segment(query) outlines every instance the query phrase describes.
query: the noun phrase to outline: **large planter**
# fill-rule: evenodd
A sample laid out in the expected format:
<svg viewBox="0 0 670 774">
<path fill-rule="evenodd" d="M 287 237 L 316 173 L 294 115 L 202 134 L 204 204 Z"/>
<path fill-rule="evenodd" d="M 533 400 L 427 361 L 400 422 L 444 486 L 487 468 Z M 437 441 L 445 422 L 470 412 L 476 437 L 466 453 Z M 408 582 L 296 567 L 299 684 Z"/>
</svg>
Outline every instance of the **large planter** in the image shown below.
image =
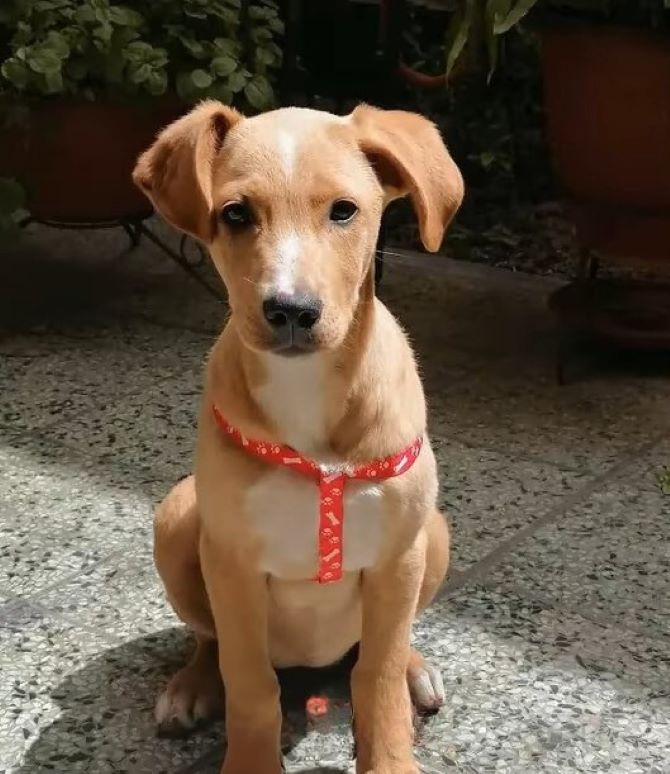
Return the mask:
<svg viewBox="0 0 670 774">
<path fill-rule="evenodd" d="M 45 101 L 30 104 L 26 121 L 0 127 L 0 176 L 16 177 L 27 189 L 30 214 L 39 220 L 69 224 L 110 222 L 140 218 L 152 212 L 148 202 L 132 183 L 131 173 L 137 157 L 151 142 L 157 131 L 180 113 L 177 105 L 165 103 L 148 107 L 118 104 Z"/>
<path fill-rule="evenodd" d="M 552 27 L 543 33 L 543 63 L 548 135 L 558 176 L 571 201 L 579 241 L 584 248 L 597 250 L 612 259 L 670 265 L 670 39 L 643 32 L 603 26 Z"/>
</svg>

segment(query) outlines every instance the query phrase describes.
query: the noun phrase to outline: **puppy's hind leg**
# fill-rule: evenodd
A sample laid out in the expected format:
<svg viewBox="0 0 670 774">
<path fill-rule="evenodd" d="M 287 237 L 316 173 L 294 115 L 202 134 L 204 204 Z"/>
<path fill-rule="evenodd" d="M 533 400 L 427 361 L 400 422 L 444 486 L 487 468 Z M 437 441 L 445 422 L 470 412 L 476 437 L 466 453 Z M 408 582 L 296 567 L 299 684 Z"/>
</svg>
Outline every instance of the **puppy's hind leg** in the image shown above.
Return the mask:
<svg viewBox="0 0 670 774">
<path fill-rule="evenodd" d="M 187 735 L 205 722 L 222 714 L 223 706 L 223 688 L 218 669 L 218 649 L 216 640 L 207 639 L 196 635 L 196 650 L 190 662 L 173 676 L 164 690 L 159 694 L 155 708 L 158 735 L 175 737 Z"/>
<path fill-rule="evenodd" d="M 188 734 L 205 721 L 220 714 L 223 706 L 223 689 L 218 664 L 218 649 L 210 606 L 201 572 L 199 553 L 200 523 L 193 476 L 189 476 L 176 485 L 157 509 L 154 522 L 154 560 L 169 600 L 179 616 L 193 631 L 196 637 L 196 650 L 189 663 L 175 674 L 158 698 L 155 711 L 159 734 L 174 736 Z"/>
<path fill-rule="evenodd" d="M 438 668 L 426 661 L 418 651 L 412 648 L 407 673 L 407 680 L 412 702 L 417 712 L 421 714 L 427 714 L 435 712 L 445 703 L 445 690 L 442 675 Z"/>
</svg>

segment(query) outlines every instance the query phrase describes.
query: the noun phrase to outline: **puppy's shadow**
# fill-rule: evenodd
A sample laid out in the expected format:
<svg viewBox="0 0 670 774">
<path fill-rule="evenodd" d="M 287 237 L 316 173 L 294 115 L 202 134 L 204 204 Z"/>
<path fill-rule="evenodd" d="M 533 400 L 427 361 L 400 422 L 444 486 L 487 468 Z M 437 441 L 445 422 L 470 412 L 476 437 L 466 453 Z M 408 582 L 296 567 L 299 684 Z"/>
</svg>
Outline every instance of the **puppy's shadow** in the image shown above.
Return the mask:
<svg viewBox="0 0 670 774">
<path fill-rule="evenodd" d="M 66 774 L 101 774 L 112 771 L 133 774 L 167 774 L 210 770 L 209 761 L 221 761 L 224 746 L 223 723 L 217 722 L 185 739 L 161 739 L 156 736 L 153 707 L 157 694 L 172 673 L 184 664 L 193 645 L 183 629 L 167 629 L 126 643 L 94 657 L 81 669 L 68 675 L 63 681 L 48 690 L 47 701 L 39 704 L 51 715 L 58 713 L 57 718 L 40 732 L 27 751 L 22 765 L 15 770 L 16 774 Z M 348 676 L 353 660 L 353 654 L 338 666 L 323 670 L 285 670 L 280 675 L 284 716 L 283 746 L 288 753 L 314 725 L 328 732 L 342 733 L 344 745 L 350 744 L 345 737 L 350 721 Z M 327 696 L 332 710 L 325 716 L 314 720 L 307 717 L 305 710 L 306 700 L 313 694 Z M 40 698 L 40 677 L 34 676 L 22 688 L 23 700 L 33 692 Z M 347 769 L 325 768 L 302 769 L 299 774 L 344 774 Z M 40 718 L 31 711 L 34 722 Z"/>
</svg>

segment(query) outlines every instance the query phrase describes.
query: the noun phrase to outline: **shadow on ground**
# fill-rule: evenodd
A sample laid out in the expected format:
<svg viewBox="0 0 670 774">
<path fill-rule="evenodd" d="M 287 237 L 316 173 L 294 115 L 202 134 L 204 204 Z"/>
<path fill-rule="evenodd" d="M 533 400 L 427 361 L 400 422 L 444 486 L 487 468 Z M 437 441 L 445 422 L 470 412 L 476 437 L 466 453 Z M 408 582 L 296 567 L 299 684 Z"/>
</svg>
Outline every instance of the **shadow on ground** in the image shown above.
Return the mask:
<svg viewBox="0 0 670 774">
<path fill-rule="evenodd" d="M 23 763 L 15 774 L 42 774 L 46 772 L 83 772 L 98 774 L 109 771 L 142 772 L 187 772 L 205 770 L 222 760 L 224 741 L 222 723 L 216 723 L 186 739 L 161 739 L 156 736 L 153 718 L 153 704 L 157 694 L 171 674 L 183 664 L 192 646 L 183 629 L 173 628 L 133 640 L 94 657 L 81 669 L 71 674 L 51 691 L 50 698 L 59 707 L 60 717 L 43 730 L 27 752 Z M 328 716 L 345 717 L 345 728 L 350 721 L 348 677 L 354 658 L 353 653 L 335 667 L 319 670 L 297 669 L 281 671 L 280 678 L 284 716 L 283 749 L 288 754 L 313 726 L 305 711 L 306 700 L 313 695 L 327 696 L 331 710 Z M 325 768 L 305 769 L 300 774 L 336 774 L 342 770 Z M 316 719 L 317 725 L 330 726 L 332 717 Z"/>
<path fill-rule="evenodd" d="M 459 592 L 443 605 L 440 601 L 417 625 L 418 646 L 430 660 L 442 665 L 450 704 L 418 728 L 417 753 L 424 772 L 460 771 L 476 758 L 504 761 L 529 771 L 558 755 L 577 770 L 581 745 L 607 751 L 613 733 L 621 732 L 640 714 L 653 730 L 648 750 L 631 749 L 625 763 L 658 760 L 652 742 L 660 748 L 661 727 L 667 727 L 667 676 L 660 677 L 657 666 L 665 648 L 629 634 L 585 621 L 577 615 L 484 587 L 473 587 Z M 126 772 L 130 774 L 217 774 L 224 743 L 221 723 L 187 739 L 157 739 L 152 713 L 154 698 L 171 673 L 183 663 L 192 645 L 183 629 L 171 628 L 136 639 L 101 653 L 50 691 L 50 699 L 58 705 L 61 716 L 41 733 L 15 774 Z M 338 666 L 321 670 L 295 669 L 280 672 L 284 721 L 283 745 L 290 771 L 295 774 L 344 774 L 351 758 L 350 715 L 348 676 L 356 656 L 353 652 Z M 330 710 L 325 717 L 314 719 L 305 714 L 306 699 L 315 695 L 328 697 Z M 523 703 L 511 701 L 514 686 L 520 675 L 528 685 Z M 495 734 L 481 740 L 469 732 L 484 722 Z M 467 737 L 472 741 L 465 745 L 450 742 Z M 567 715 L 558 724 L 556 712 Z M 313 765 L 323 759 L 324 767 Z"/>
</svg>

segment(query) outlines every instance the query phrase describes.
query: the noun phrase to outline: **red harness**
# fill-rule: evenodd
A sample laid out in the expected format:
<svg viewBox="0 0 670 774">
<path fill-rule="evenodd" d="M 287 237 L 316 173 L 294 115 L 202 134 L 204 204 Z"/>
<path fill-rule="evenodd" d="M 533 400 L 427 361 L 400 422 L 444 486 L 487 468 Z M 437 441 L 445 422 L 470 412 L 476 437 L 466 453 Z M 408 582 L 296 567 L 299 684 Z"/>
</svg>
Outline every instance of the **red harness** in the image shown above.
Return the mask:
<svg viewBox="0 0 670 774">
<path fill-rule="evenodd" d="M 251 440 L 246 438 L 226 420 L 217 408 L 213 406 L 214 417 L 219 427 L 238 447 L 270 464 L 286 467 L 315 480 L 319 487 L 320 497 L 318 543 L 319 562 L 317 576 L 313 579 L 322 584 L 338 581 L 342 576 L 343 554 L 344 487 L 348 479 L 372 481 L 388 479 L 400 475 L 410 469 L 420 454 L 423 440 L 420 436 L 409 446 L 399 453 L 361 465 L 349 470 L 333 472 L 322 469 L 319 465 L 288 446 Z"/>
</svg>

